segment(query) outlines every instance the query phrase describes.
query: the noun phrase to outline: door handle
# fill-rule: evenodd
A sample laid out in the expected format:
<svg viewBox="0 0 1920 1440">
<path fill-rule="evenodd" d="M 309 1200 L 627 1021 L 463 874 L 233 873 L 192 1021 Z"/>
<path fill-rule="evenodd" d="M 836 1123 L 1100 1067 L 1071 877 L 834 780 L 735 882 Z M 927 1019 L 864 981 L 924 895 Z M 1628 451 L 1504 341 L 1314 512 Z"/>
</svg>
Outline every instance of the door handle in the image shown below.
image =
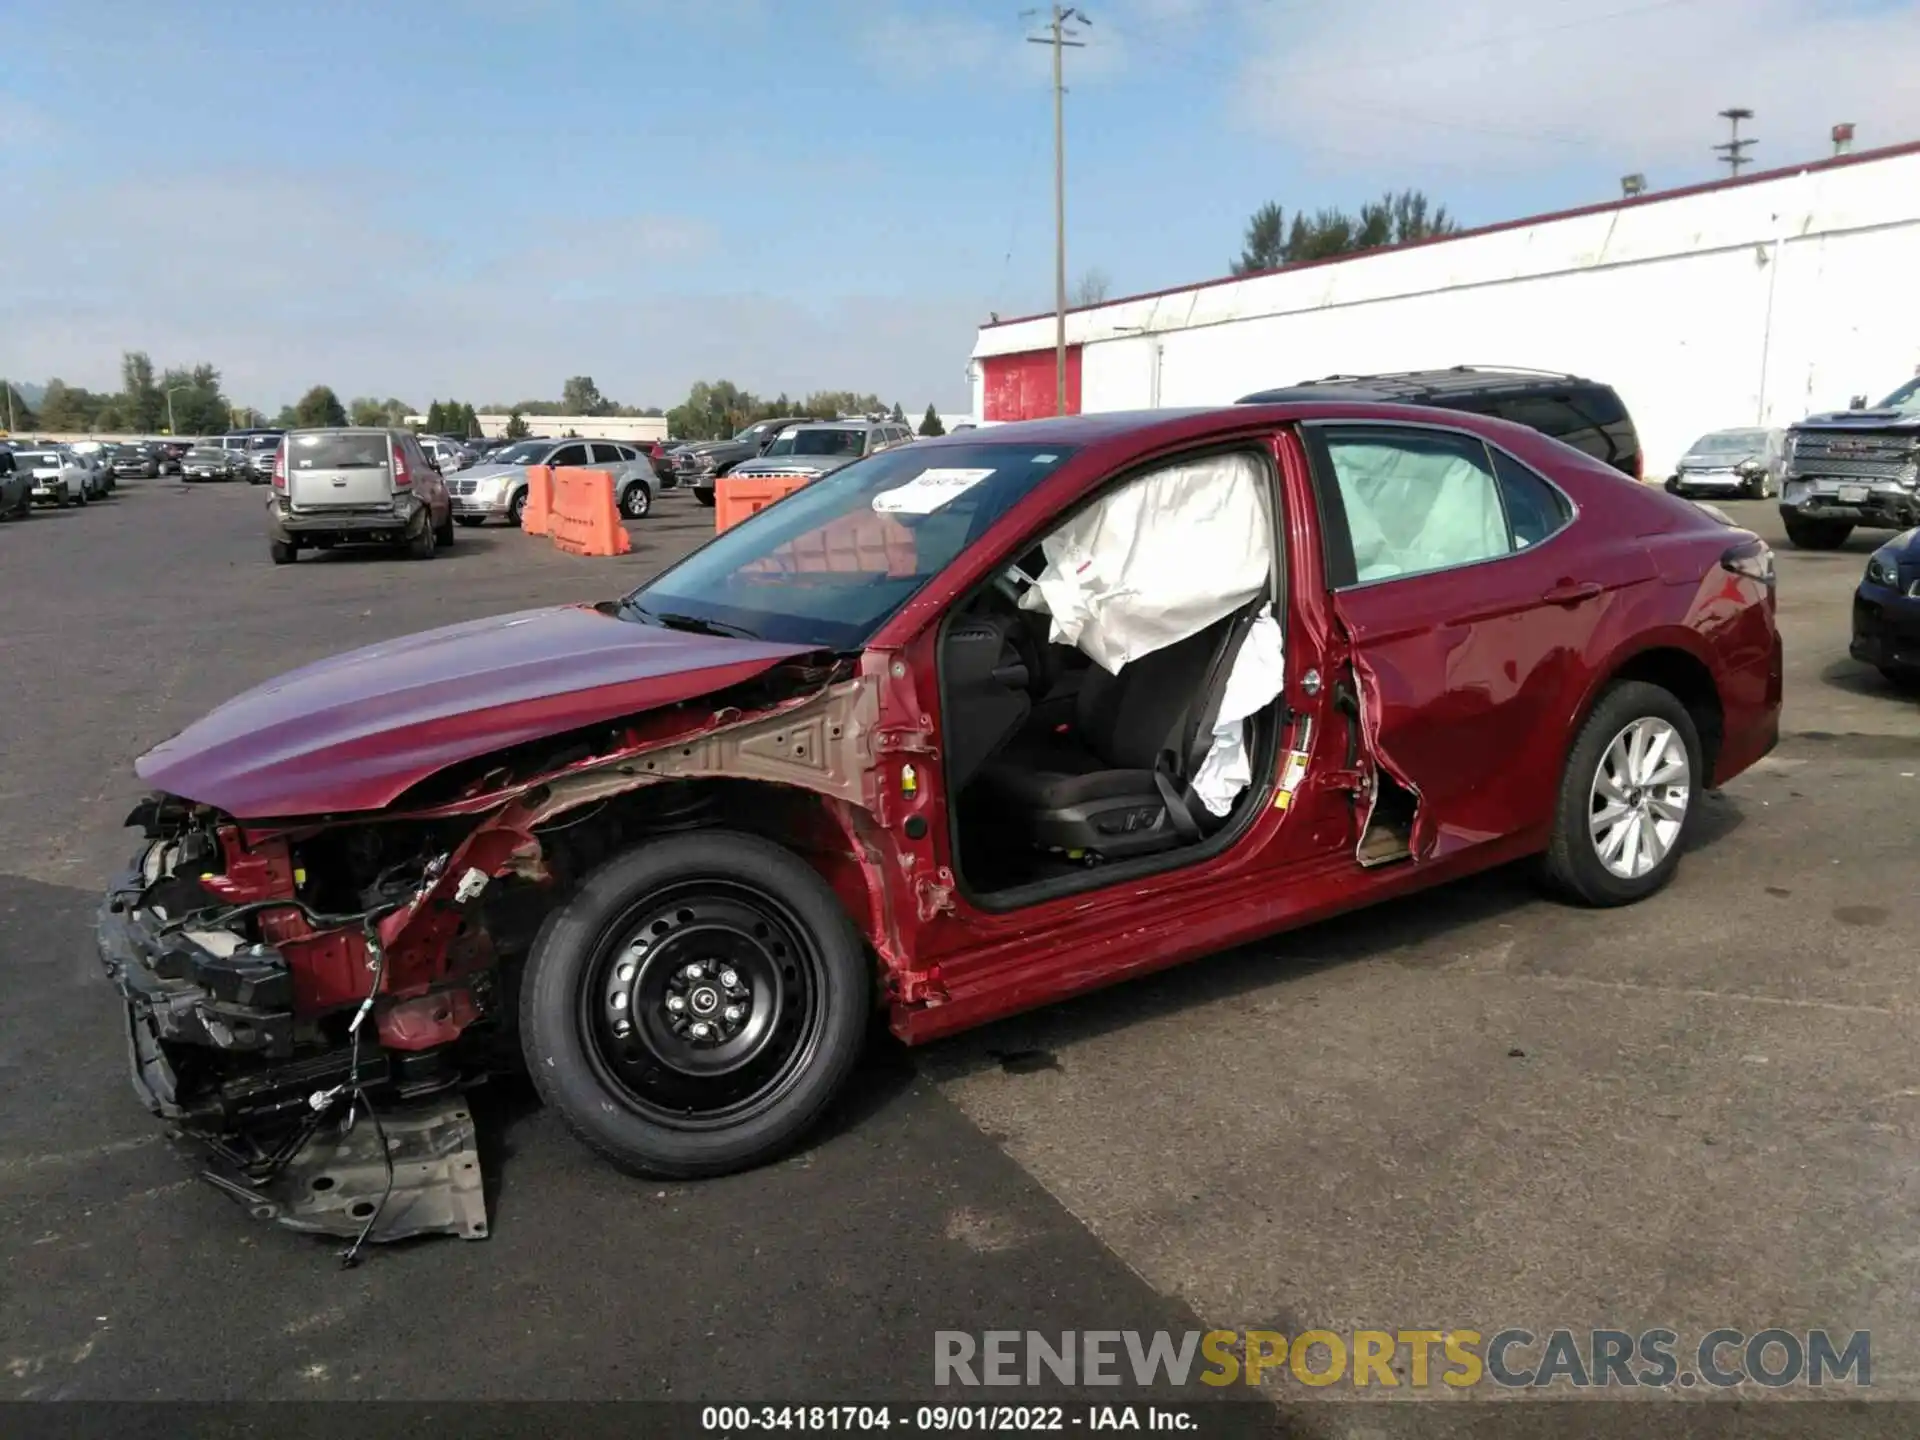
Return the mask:
<svg viewBox="0 0 1920 1440">
<path fill-rule="evenodd" d="M 1590 581 L 1578 582 L 1569 579 L 1560 581 L 1550 588 L 1542 597 L 1543 603 L 1570 607 L 1596 597 L 1602 593 L 1603 587 L 1599 583 Z"/>
</svg>

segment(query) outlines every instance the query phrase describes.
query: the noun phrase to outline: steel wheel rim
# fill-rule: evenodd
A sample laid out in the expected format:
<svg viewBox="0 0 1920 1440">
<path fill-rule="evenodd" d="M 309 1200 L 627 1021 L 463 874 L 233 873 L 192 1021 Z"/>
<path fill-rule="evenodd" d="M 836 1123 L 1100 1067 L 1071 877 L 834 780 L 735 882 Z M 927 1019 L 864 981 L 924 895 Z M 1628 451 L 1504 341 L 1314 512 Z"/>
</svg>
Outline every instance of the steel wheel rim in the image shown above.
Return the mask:
<svg viewBox="0 0 1920 1440">
<path fill-rule="evenodd" d="M 1590 788 L 1588 817 L 1590 841 L 1603 868 L 1619 879 L 1640 879 L 1666 860 L 1681 835 L 1691 794 L 1691 762 L 1684 742 L 1671 722 L 1656 716 L 1644 716 L 1623 727 L 1603 750 Z"/>
<path fill-rule="evenodd" d="M 824 1025 L 825 960 L 818 946 L 789 907 L 751 885 L 701 879 L 667 887 L 638 901 L 604 930 L 585 973 L 579 997 L 579 1018 L 591 1065 L 604 1086 L 630 1111 L 654 1123 L 682 1131 L 707 1131 L 741 1123 L 767 1111 L 794 1088 L 819 1045 Z"/>
</svg>

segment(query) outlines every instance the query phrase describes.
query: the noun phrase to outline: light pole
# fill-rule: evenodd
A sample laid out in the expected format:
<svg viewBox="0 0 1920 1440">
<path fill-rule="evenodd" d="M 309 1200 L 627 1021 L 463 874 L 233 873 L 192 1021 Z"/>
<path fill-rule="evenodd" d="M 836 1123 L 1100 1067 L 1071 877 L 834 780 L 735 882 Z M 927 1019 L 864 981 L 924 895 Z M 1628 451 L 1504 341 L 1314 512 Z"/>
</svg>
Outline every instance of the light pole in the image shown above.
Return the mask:
<svg viewBox="0 0 1920 1440">
<path fill-rule="evenodd" d="M 173 394 L 196 387 L 189 385 L 170 387 L 166 392 L 166 400 L 169 436 L 177 436 L 177 427 L 174 419 Z"/>
<path fill-rule="evenodd" d="M 1030 42 L 1052 46 L 1052 62 L 1055 156 L 1055 208 L 1056 230 L 1055 261 L 1056 299 L 1056 414 L 1067 413 L 1067 376 L 1065 318 L 1067 305 L 1066 284 L 1063 85 L 1063 53 L 1065 48 L 1084 48 L 1084 43 L 1072 37 L 1077 33 L 1067 29 L 1069 22 L 1092 24 L 1083 11 L 1053 3 L 1046 35 L 1029 37 Z"/>
<path fill-rule="evenodd" d="M 4 385 L 6 393 L 7 409 L 7 431 L 10 436 L 15 430 L 14 390 L 10 379 L 0 379 L 0 385 Z"/>
</svg>

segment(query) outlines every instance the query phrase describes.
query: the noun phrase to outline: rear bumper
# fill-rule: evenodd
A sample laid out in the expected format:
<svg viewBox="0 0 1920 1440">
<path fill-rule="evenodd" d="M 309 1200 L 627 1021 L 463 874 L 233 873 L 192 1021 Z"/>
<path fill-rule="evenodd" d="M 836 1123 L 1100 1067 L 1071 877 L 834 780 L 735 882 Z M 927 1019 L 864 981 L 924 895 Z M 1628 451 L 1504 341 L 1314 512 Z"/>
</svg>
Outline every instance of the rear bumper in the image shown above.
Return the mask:
<svg viewBox="0 0 1920 1440">
<path fill-rule="evenodd" d="M 1853 602 L 1850 653 L 1857 661 L 1885 669 L 1920 672 L 1920 598 L 1901 595 L 1888 588 L 1863 583 L 1857 588 Z"/>
<path fill-rule="evenodd" d="M 281 541 L 323 537 L 342 541 L 378 543 L 414 538 L 431 523 L 429 506 L 415 497 L 404 512 L 390 507 L 360 507 L 335 510 L 294 510 L 276 499 L 268 504 L 268 527 L 271 538 Z"/>
</svg>

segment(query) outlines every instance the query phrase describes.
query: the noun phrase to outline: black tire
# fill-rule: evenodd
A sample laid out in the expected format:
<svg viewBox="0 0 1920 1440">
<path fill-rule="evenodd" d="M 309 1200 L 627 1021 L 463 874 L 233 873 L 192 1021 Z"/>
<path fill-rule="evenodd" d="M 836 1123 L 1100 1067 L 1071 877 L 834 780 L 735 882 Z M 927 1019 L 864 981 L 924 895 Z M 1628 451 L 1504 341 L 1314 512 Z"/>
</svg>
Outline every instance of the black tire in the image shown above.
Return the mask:
<svg viewBox="0 0 1920 1440">
<path fill-rule="evenodd" d="M 624 1170 L 659 1178 L 679 1179 L 733 1173 L 770 1161 L 796 1143 L 815 1125 L 848 1079 L 863 1047 L 872 1011 L 872 973 L 861 938 L 828 885 L 796 855 L 757 836 L 711 829 L 652 840 L 604 864 L 541 927 L 524 970 L 519 1024 L 526 1062 L 541 1096 L 584 1143 Z M 671 1027 L 690 1024 L 696 1004 L 733 1006 L 732 995 L 746 1013 L 732 1039 L 701 1047 Z M 686 976 L 717 953 L 736 978 L 730 990 Z M 631 947 L 641 938 L 652 943 L 643 956 Z M 682 1015 L 667 1009 L 678 992 Z"/>
<path fill-rule="evenodd" d="M 1848 539 L 1854 527 L 1849 521 L 1800 518 L 1783 509 L 1781 513 L 1788 540 L 1797 548 L 1816 551 L 1837 549 Z"/>
<path fill-rule="evenodd" d="M 484 517 L 478 516 L 456 516 L 455 520 L 458 525 L 470 528 L 476 528 L 484 524 Z"/>
<path fill-rule="evenodd" d="M 1878 669 L 1885 680 L 1896 689 L 1908 693 L 1920 693 L 1920 669 L 1910 667 L 1882 666 Z"/>
<path fill-rule="evenodd" d="M 622 517 L 626 519 L 642 519 L 650 513 L 653 499 L 650 487 L 643 481 L 634 481 L 620 497 L 619 508 Z"/>
<path fill-rule="evenodd" d="M 450 513 L 444 524 L 436 529 L 435 534 L 437 546 L 444 548 L 451 548 L 455 543 L 455 527 L 453 518 Z"/>
<path fill-rule="evenodd" d="M 407 557 L 414 560 L 429 560 L 436 554 L 438 546 L 438 535 L 431 523 L 431 516 L 427 515 L 427 523 L 422 525 L 420 532 L 402 543 Z"/>
<path fill-rule="evenodd" d="M 711 508 L 715 506 L 716 498 L 714 490 L 710 488 L 705 489 L 695 488 L 693 492 L 696 498 L 701 505 Z"/>
<path fill-rule="evenodd" d="M 1709 788 L 1698 731 L 1690 714 L 1672 693 L 1648 682 L 1628 681 L 1616 684 L 1602 695 L 1571 747 L 1556 800 L 1551 840 L 1543 862 L 1544 878 L 1560 895 L 1591 907 L 1610 907 L 1632 903 L 1650 896 L 1669 883 L 1692 832 L 1702 794 Z M 1632 727 L 1644 721 L 1665 722 L 1685 749 L 1687 794 L 1677 831 L 1671 836 L 1661 857 L 1643 873 L 1625 876 L 1610 868 L 1601 856 L 1591 825 L 1595 809 L 1597 775 L 1612 746 Z"/>
<path fill-rule="evenodd" d="M 297 548 L 293 543 L 270 539 L 269 551 L 272 562 L 277 565 L 283 565 L 295 563 L 298 553 Z"/>
<path fill-rule="evenodd" d="M 526 504 L 527 492 L 524 488 L 514 494 L 509 503 L 507 514 L 507 524 L 513 528 L 520 528 Z"/>
</svg>

